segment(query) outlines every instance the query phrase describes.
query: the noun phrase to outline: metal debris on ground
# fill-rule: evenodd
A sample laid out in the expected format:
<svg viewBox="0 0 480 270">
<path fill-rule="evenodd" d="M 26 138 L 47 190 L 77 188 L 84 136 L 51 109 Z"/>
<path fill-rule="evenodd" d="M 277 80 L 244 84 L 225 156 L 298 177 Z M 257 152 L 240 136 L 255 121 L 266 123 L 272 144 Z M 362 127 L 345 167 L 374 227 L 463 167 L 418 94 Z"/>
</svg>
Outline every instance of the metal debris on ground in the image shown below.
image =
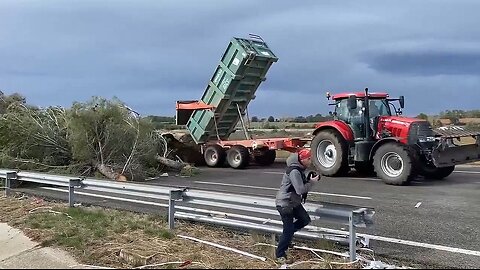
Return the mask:
<svg viewBox="0 0 480 270">
<path fill-rule="evenodd" d="M 121 249 L 119 253 L 119 257 L 125 260 L 126 262 L 136 266 L 144 265 L 143 266 L 147 265 L 147 264 L 153 256 L 143 256 L 137 253 L 125 249 Z"/>
<path fill-rule="evenodd" d="M 42 213 L 51 213 L 56 215 L 59 214 L 67 216 L 67 218 L 72 219 L 74 218 L 72 217 L 66 213 L 62 212 L 55 211 L 51 210 L 53 208 L 51 207 L 39 207 L 34 209 L 33 209 L 29 211 L 29 214 Z M 46 211 L 37 211 L 39 210 L 48 210 Z"/>
<path fill-rule="evenodd" d="M 240 250 L 228 247 L 214 243 L 206 241 L 191 237 L 187 236 L 179 235 L 177 235 L 178 237 L 194 241 L 198 242 L 212 246 L 226 250 L 234 252 L 240 254 L 263 261 L 267 261 L 265 257 L 261 257 L 247 252 L 241 251 Z"/>
<path fill-rule="evenodd" d="M 407 269 L 403 267 L 395 267 L 397 266 L 387 264 L 380 261 L 371 261 L 368 263 L 370 264 L 363 268 L 364 269 Z"/>
</svg>

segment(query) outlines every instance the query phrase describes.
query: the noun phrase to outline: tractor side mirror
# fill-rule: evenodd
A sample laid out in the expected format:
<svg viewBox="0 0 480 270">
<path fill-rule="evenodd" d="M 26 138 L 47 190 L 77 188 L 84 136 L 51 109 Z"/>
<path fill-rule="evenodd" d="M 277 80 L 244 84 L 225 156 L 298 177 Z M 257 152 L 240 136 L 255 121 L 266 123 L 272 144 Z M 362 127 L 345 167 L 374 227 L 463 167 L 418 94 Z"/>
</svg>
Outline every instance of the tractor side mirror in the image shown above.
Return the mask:
<svg viewBox="0 0 480 270">
<path fill-rule="evenodd" d="M 403 109 L 405 105 L 405 100 L 404 96 L 400 96 L 399 99 L 400 107 Z"/>
<path fill-rule="evenodd" d="M 353 110 L 357 108 L 357 97 L 355 95 L 351 95 L 350 97 L 349 95 L 347 102 L 347 106 L 349 110 Z"/>
</svg>

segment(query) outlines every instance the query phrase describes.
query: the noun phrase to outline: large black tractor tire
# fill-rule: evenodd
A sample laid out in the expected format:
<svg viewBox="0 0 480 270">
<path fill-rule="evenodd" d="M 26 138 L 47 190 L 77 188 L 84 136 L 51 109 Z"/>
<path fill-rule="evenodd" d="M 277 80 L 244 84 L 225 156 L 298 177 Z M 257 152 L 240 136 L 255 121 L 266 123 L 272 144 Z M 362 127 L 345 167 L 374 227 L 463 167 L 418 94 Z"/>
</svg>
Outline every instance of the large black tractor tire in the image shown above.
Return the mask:
<svg viewBox="0 0 480 270">
<path fill-rule="evenodd" d="M 444 167 L 438 168 L 431 165 L 423 165 L 419 170 L 419 174 L 423 176 L 427 179 L 441 180 L 447 177 L 451 174 L 452 174 L 455 169 L 455 166 Z"/>
<path fill-rule="evenodd" d="M 247 148 L 243 146 L 239 145 L 236 145 L 232 147 L 227 151 L 227 161 L 230 166 L 235 169 L 242 169 L 249 165 L 250 159 L 250 154 Z"/>
<path fill-rule="evenodd" d="M 267 166 L 271 165 L 275 162 L 276 156 L 276 152 L 277 151 L 268 149 L 269 150 L 261 150 L 261 152 L 257 155 L 254 156 L 255 162 L 259 165 L 263 166 Z"/>
<path fill-rule="evenodd" d="M 356 162 L 355 165 L 355 169 L 359 175 L 366 176 L 374 176 L 376 175 L 372 161 L 367 161 L 365 162 Z"/>
<path fill-rule="evenodd" d="M 226 152 L 224 148 L 219 145 L 210 145 L 205 149 L 204 154 L 204 159 L 208 167 L 218 167 L 222 166 L 225 162 L 226 158 Z"/>
<path fill-rule="evenodd" d="M 412 155 L 406 147 L 398 143 L 386 143 L 378 148 L 374 155 L 374 168 L 377 175 L 379 177 L 387 184 L 394 185 L 408 185 L 415 176 L 415 172 Z"/>
<path fill-rule="evenodd" d="M 348 145 L 344 138 L 336 132 L 325 130 L 326 131 L 321 131 L 316 135 L 311 144 L 312 162 L 315 167 L 322 175 L 329 176 L 337 176 L 345 174 L 349 171 L 348 158 Z"/>
</svg>

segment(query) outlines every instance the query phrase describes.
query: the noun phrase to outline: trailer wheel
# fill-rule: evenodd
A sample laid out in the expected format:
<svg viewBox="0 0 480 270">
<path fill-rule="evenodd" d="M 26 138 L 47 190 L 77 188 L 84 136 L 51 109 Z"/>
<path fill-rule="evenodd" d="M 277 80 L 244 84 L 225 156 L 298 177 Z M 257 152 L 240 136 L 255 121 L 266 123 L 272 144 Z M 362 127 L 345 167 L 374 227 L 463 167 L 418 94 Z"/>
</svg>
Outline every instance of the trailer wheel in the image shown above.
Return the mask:
<svg viewBox="0 0 480 270">
<path fill-rule="evenodd" d="M 269 150 L 262 150 L 260 154 L 255 156 L 254 157 L 256 163 L 262 166 L 267 166 L 271 165 L 275 162 L 276 156 L 276 152 L 277 151 L 268 149 Z"/>
<path fill-rule="evenodd" d="M 208 167 L 217 167 L 221 166 L 225 163 L 226 157 L 226 152 L 224 148 L 219 145 L 214 144 L 216 145 L 211 145 L 206 148 L 204 152 L 204 159 Z"/>
<path fill-rule="evenodd" d="M 337 176 L 345 173 L 349 171 L 348 160 L 348 155 L 347 142 L 335 132 L 329 131 L 320 131 L 313 140 L 311 146 L 313 164 L 322 175 L 329 176 Z"/>
<path fill-rule="evenodd" d="M 232 168 L 236 169 L 240 169 L 244 168 L 249 165 L 250 158 L 250 154 L 247 148 L 241 145 L 236 145 L 232 147 L 227 151 L 227 159 L 228 163 Z"/>
<path fill-rule="evenodd" d="M 441 180 L 449 176 L 454 171 L 455 167 L 455 166 L 444 167 L 438 168 L 431 165 L 423 165 L 420 169 L 420 174 L 426 178 L 426 179 L 430 179 Z"/>
<path fill-rule="evenodd" d="M 395 185 L 407 185 L 415 175 L 411 155 L 405 147 L 397 143 L 386 143 L 378 148 L 374 156 L 374 169 L 377 174 L 386 184 Z"/>
</svg>

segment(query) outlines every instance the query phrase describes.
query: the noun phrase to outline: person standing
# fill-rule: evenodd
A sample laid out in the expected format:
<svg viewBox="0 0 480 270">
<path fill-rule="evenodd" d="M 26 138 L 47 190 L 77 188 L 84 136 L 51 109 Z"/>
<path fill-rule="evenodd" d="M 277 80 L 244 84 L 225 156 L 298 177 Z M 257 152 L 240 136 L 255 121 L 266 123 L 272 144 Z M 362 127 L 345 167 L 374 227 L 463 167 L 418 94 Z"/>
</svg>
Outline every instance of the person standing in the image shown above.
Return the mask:
<svg viewBox="0 0 480 270">
<path fill-rule="evenodd" d="M 305 171 L 311 164 L 311 155 L 310 150 L 305 148 L 300 150 L 296 153 L 292 153 L 287 159 L 287 166 L 286 171 L 283 177 L 281 185 L 276 197 L 276 207 L 281 217 L 283 225 L 283 232 L 280 238 L 276 251 L 276 262 L 282 264 L 293 262 L 287 259 L 286 252 L 290 245 L 293 238 L 294 233 L 308 225 L 311 221 L 310 217 L 302 205 L 302 199 L 305 199 L 308 192 L 316 182 L 320 179 L 319 175 L 313 176 L 308 180 Z"/>
</svg>

